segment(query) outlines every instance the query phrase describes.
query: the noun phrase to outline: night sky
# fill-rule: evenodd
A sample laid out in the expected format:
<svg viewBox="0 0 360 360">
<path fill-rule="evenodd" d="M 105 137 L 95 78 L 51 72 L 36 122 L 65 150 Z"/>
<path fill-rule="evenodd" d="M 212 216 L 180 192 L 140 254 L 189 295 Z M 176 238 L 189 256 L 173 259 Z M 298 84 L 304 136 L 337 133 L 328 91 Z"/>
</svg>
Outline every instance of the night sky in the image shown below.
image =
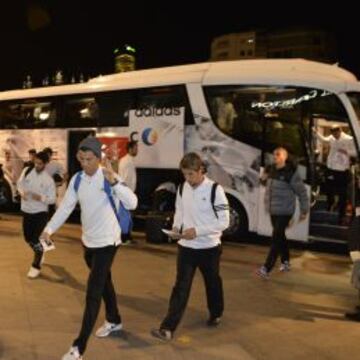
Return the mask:
<svg viewBox="0 0 360 360">
<path fill-rule="evenodd" d="M 82 72 L 88 76 L 110 73 L 114 69 L 113 51 L 116 47 L 129 43 L 137 48 L 138 68 L 145 68 L 205 61 L 209 58 L 211 39 L 215 36 L 232 32 L 256 29 L 279 29 L 291 26 L 309 26 L 333 32 L 338 42 L 339 64 L 360 76 L 360 52 L 358 51 L 360 30 L 360 15 L 354 4 L 344 1 L 331 5 L 325 3 L 314 8 L 315 1 L 267 2 L 264 6 L 261 1 L 254 2 L 216 0 L 202 1 L 139 1 L 134 0 L 110 2 L 105 0 L 99 1 L 57 1 L 53 0 L 41 1 L 7 1 L 1 1 L 0 10 L 1 58 L 0 77 L 0 89 L 19 88 L 26 74 L 31 74 L 35 82 L 39 83 L 44 76 L 59 68 L 67 74 Z"/>
</svg>

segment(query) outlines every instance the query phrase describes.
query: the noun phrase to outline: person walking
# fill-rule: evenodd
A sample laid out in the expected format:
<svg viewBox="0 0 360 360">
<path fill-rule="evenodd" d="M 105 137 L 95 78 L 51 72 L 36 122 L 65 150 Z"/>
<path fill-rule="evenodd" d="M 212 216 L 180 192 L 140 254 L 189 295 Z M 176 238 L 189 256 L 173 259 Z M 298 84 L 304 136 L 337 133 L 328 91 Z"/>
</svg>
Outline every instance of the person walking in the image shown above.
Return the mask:
<svg viewBox="0 0 360 360">
<path fill-rule="evenodd" d="M 56 212 L 46 227 L 42 235 L 47 241 L 61 227 L 71 213 L 78 201 L 81 208 L 82 240 L 84 247 L 84 259 L 90 271 L 87 285 L 86 296 L 86 301 L 80 333 L 73 343 L 69 351 L 63 356 L 62 360 L 82 360 L 87 344 L 99 313 L 102 297 L 105 303 L 106 321 L 96 332 L 97 337 L 106 337 L 111 333 L 122 329 L 122 321 L 117 305 L 116 295 L 111 276 L 111 269 L 114 258 L 121 241 L 121 229 L 117 211 L 122 203 L 126 209 L 135 209 L 137 205 L 137 197 L 130 188 L 123 184 L 121 178 L 114 173 L 110 165 L 105 168 L 101 168 L 102 143 L 94 137 L 88 137 L 80 143 L 77 156 L 83 171 L 74 175 L 71 180 L 63 200 Z"/>
<path fill-rule="evenodd" d="M 208 326 L 216 326 L 220 324 L 224 308 L 224 300 L 222 280 L 220 274 L 221 240 L 222 233 L 229 225 L 229 210 L 228 201 L 222 187 L 206 177 L 204 164 L 200 156 L 195 153 L 187 153 L 181 161 L 180 168 L 186 180 L 178 189 L 176 200 L 176 209 L 173 227 L 174 237 L 180 239 L 178 243 L 177 268 L 176 282 L 171 294 L 168 311 L 159 328 L 152 330 L 151 334 L 155 337 L 164 341 L 170 341 L 183 316 L 189 297 L 193 279 L 197 268 L 202 272 L 205 283 L 209 317 L 207 322 Z"/>
<path fill-rule="evenodd" d="M 23 233 L 26 241 L 32 249 L 34 253 L 33 261 L 27 276 L 32 279 L 37 278 L 40 274 L 44 251 L 41 244 L 39 238 L 48 220 L 49 205 L 55 201 L 56 193 L 55 184 L 53 180 L 48 174 L 45 169 L 49 158 L 45 152 L 38 152 L 34 158 L 34 167 L 28 167 L 24 169 L 17 183 L 17 188 L 21 198 L 21 208 L 23 215 Z"/>
<path fill-rule="evenodd" d="M 300 214 L 299 221 L 304 221 L 308 215 L 309 209 L 309 200 L 306 188 L 295 165 L 290 162 L 288 158 L 288 152 L 284 147 L 279 147 L 274 150 L 274 164 L 268 168 L 266 174 L 262 180 L 266 182 L 266 189 L 265 196 L 266 206 L 271 218 L 271 222 L 273 229 L 271 246 L 264 265 L 257 270 L 257 274 L 263 278 L 268 278 L 275 265 L 279 255 L 281 256 L 281 262 L 280 271 L 285 272 L 290 271 L 290 256 L 288 243 L 286 237 L 286 230 L 290 223 L 294 215 L 296 206 L 296 198 L 299 198 L 300 208 Z"/>
</svg>

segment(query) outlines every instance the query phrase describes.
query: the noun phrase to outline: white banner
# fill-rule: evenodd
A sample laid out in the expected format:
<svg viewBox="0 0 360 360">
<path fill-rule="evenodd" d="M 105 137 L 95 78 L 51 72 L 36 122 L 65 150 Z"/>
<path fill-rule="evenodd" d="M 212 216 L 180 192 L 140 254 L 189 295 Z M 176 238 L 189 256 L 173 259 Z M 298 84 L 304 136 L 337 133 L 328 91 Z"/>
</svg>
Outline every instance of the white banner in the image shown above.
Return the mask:
<svg viewBox="0 0 360 360">
<path fill-rule="evenodd" d="M 148 168 L 178 168 L 181 159 L 184 153 L 184 108 L 168 108 L 159 110 L 154 108 L 134 110 L 130 110 L 130 119 L 129 126 L 131 134 L 131 140 L 139 140 L 139 152 L 135 160 L 137 167 Z"/>
</svg>

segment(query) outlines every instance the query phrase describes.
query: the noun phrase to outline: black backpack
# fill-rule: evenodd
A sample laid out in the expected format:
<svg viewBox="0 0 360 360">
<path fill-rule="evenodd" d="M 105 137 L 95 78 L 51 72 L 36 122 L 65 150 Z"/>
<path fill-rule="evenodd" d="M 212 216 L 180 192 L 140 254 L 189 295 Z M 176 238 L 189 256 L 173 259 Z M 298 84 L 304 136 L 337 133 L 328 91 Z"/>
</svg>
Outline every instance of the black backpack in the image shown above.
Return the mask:
<svg viewBox="0 0 360 360">
<path fill-rule="evenodd" d="M 218 185 L 218 183 L 214 182 L 212 186 L 211 192 L 211 196 L 210 199 L 213 210 L 216 217 L 218 218 L 218 216 L 217 211 L 219 210 L 217 206 L 215 206 L 216 192 Z M 181 183 L 179 186 L 179 194 L 181 198 L 182 196 L 183 191 L 184 183 Z"/>
<path fill-rule="evenodd" d="M 357 217 L 354 217 L 352 222 L 348 230 L 348 245 L 349 251 L 360 251 L 360 241 L 359 237 L 360 227 L 360 216 L 355 216 Z"/>
</svg>

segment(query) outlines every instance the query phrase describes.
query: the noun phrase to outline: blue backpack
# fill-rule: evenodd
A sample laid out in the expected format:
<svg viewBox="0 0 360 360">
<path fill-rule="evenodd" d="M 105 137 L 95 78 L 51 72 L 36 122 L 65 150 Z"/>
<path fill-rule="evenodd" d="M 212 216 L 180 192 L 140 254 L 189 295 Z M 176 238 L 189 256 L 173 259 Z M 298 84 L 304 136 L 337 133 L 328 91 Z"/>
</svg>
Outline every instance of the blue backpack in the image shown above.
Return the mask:
<svg viewBox="0 0 360 360">
<path fill-rule="evenodd" d="M 121 201 L 119 201 L 119 209 L 117 210 L 115 202 L 112 193 L 112 189 L 110 184 L 108 180 L 104 177 L 104 190 L 108 198 L 115 215 L 117 219 L 123 235 L 130 234 L 132 229 L 133 223 L 130 211 L 124 207 Z M 76 174 L 74 185 L 74 189 L 77 194 L 78 192 L 81 181 L 81 177 L 83 173 L 82 170 Z"/>
</svg>

